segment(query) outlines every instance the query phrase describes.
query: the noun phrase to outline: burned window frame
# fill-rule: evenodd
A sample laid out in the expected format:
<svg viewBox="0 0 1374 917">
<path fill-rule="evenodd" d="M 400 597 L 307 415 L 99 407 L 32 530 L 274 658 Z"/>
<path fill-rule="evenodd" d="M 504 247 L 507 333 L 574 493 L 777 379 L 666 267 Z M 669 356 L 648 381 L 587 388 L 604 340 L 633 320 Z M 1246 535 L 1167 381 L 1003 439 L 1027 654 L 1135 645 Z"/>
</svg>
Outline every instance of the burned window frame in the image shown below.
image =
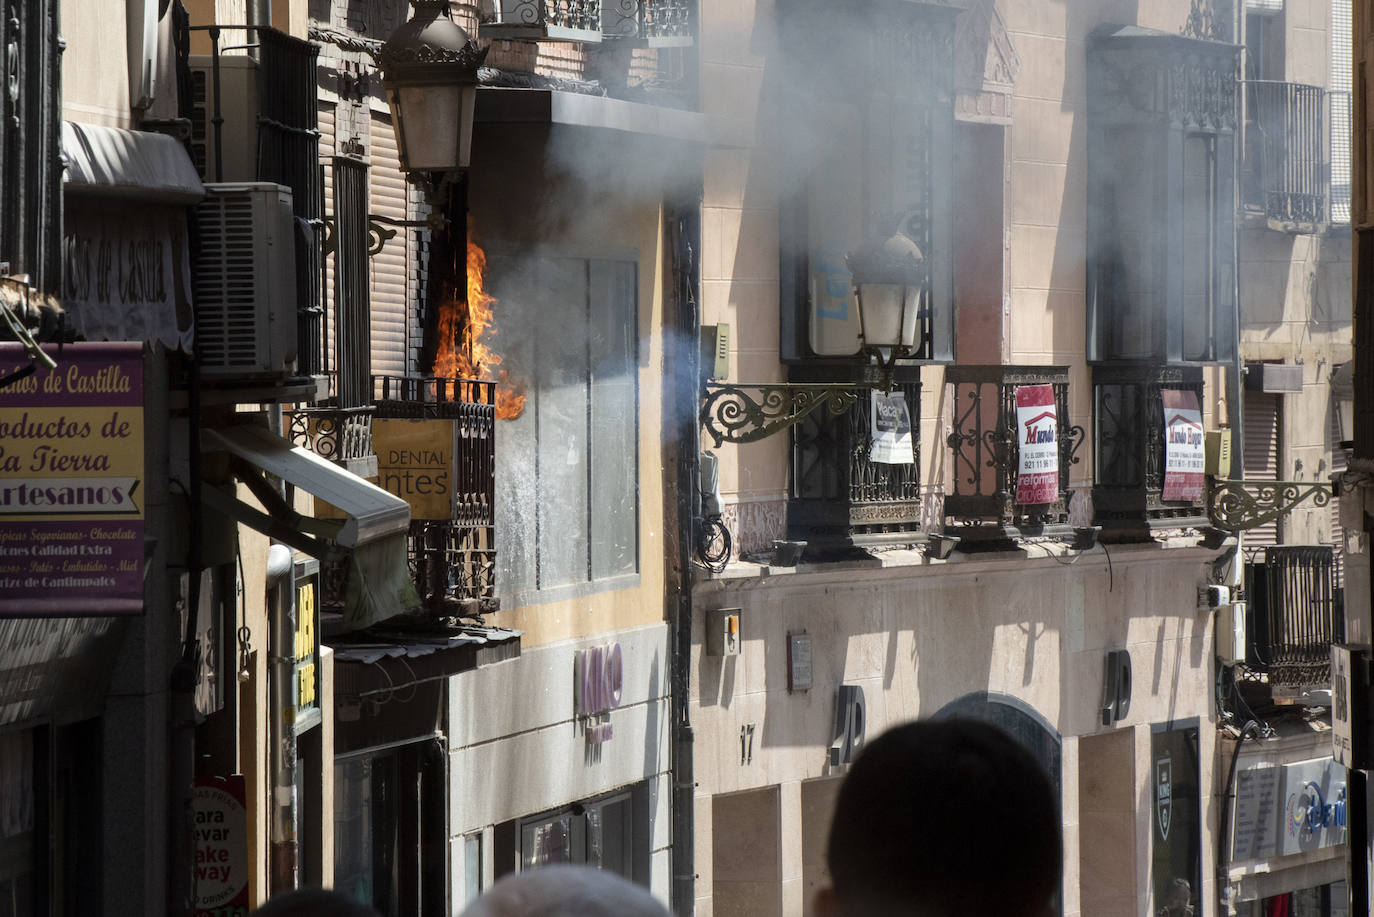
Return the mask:
<svg viewBox="0 0 1374 917">
<path fill-rule="evenodd" d="M 499 332 L 495 342 L 513 376 L 526 383 L 524 415 L 497 427 L 504 438 L 497 446 L 513 473 L 497 479 L 498 590 L 509 607 L 542 603 L 638 586 L 643 569 L 640 486 L 640 272 L 639 253 L 632 249 L 543 246 L 513 250 L 494 243 L 487 247 L 488 287 L 508 317 L 510 307 L 524 298 L 504 284 L 503 273 L 516 269 L 527 276 L 529 303 L 544 313 L 541 332 L 504 343 Z M 580 342 L 585 393 L 583 442 L 558 434 L 558 427 L 543 417 L 544 403 L 558 388 L 559 367 L 549 354 L 566 351 L 570 340 L 550 331 L 558 317 L 551 310 L 573 305 L 544 295 L 554 289 L 566 297 L 567 285 L 558 282 L 558 274 L 571 268 L 585 271 L 581 308 L 585 336 Z M 581 484 L 583 532 L 570 531 L 554 506 L 554 494 L 568 495 L 542 463 L 558 449 L 568 450 L 568 466 L 588 470 Z M 595 349 L 597 331 L 623 331 L 622 348 Z M 526 438 L 534 451 L 532 465 L 518 467 L 511 463 L 526 447 L 510 437 Z M 605 407 L 608 389 L 622 388 L 619 412 Z M 556 544 L 571 544 L 573 552 L 556 563 L 549 549 Z M 513 500 L 522 482 L 533 482 L 532 497 L 517 503 Z M 624 465 L 609 461 L 617 449 L 626 449 Z M 557 402 L 549 414 L 557 422 Z M 619 492 L 623 498 L 618 504 L 610 498 Z M 513 424 L 529 424 L 523 431 Z M 577 569 L 579 576 L 563 576 Z"/>
<path fill-rule="evenodd" d="M 6 0 L 0 12 L 0 51 L 4 66 L 0 90 L 0 173 L 7 177 L 0 192 L 0 265 L 7 265 L 7 274 L 27 274 L 33 289 L 52 296 L 60 295 L 62 271 L 62 171 L 60 87 L 63 43 L 59 35 L 58 3 L 53 0 Z"/>
<path fill-rule="evenodd" d="M 1234 360 L 1237 342 L 1235 153 L 1239 46 L 1132 27 L 1104 26 L 1094 31 L 1088 42 L 1087 352 L 1090 362 L 1143 361 L 1171 364 L 1207 364 Z M 1200 231 L 1184 231 L 1190 206 L 1189 154 L 1200 142 L 1208 155 L 1207 220 Z M 1150 183 L 1149 214 L 1131 213 L 1121 203 L 1139 196 L 1141 182 Z M 1122 333 L 1140 300 L 1158 303 L 1129 336 Z M 1139 168 L 1122 165 L 1121 148 L 1143 149 Z M 1205 239 L 1206 256 L 1198 263 L 1195 250 L 1199 239 Z M 1200 307 L 1207 318 L 1200 334 L 1195 319 Z M 1140 237 L 1153 238 L 1154 251 L 1142 250 Z"/>
</svg>

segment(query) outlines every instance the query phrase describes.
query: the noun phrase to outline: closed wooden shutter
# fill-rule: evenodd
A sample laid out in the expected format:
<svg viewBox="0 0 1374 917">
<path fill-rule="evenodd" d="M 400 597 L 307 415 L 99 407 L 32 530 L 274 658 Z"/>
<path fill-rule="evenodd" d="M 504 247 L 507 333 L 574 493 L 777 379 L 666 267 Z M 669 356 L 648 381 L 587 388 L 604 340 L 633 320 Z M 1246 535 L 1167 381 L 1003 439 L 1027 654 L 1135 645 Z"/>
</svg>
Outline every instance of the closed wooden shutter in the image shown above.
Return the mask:
<svg viewBox="0 0 1374 917">
<path fill-rule="evenodd" d="M 371 260 L 371 333 L 372 353 L 371 366 L 373 374 L 405 375 L 407 366 L 407 339 L 410 307 L 409 290 L 411 231 L 399 227 L 397 235 L 388 241 Z M 408 216 L 406 180 L 400 171 L 394 133 L 389 116 L 373 111 L 371 132 L 370 213 L 396 220 L 406 220 Z"/>
<path fill-rule="evenodd" d="M 1279 396 L 1256 391 L 1246 391 L 1244 409 L 1243 477 L 1247 480 L 1278 480 L 1280 434 Z M 1244 532 L 1244 545 L 1248 556 L 1254 550 L 1278 543 L 1281 536 L 1277 520 Z"/>
</svg>

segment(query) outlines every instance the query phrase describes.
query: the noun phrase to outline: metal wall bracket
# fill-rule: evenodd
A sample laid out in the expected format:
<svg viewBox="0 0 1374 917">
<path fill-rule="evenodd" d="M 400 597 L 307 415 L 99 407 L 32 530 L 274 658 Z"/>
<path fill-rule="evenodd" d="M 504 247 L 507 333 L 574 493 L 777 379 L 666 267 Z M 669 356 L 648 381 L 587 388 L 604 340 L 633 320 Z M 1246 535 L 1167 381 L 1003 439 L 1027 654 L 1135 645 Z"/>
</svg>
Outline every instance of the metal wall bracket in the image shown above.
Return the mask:
<svg viewBox="0 0 1374 917">
<path fill-rule="evenodd" d="M 1213 479 L 1209 487 L 1207 505 L 1209 520 L 1213 527 L 1226 532 L 1238 532 L 1264 525 L 1286 515 L 1304 501 L 1311 498 L 1315 507 L 1327 506 L 1334 493 L 1332 484 L 1328 482 L 1306 481 L 1262 481 Z"/>
<path fill-rule="evenodd" d="M 718 447 L 726 442 L 739 444 L 758 441 L 794 425 L 824 405 L 834 415 L 844 414 L 868 389 L 860 385 L 839 383 L 807 384 L 772 383 L 768 384 L 707 384 L 699 417 L 702 425 Z"/>
</svg>

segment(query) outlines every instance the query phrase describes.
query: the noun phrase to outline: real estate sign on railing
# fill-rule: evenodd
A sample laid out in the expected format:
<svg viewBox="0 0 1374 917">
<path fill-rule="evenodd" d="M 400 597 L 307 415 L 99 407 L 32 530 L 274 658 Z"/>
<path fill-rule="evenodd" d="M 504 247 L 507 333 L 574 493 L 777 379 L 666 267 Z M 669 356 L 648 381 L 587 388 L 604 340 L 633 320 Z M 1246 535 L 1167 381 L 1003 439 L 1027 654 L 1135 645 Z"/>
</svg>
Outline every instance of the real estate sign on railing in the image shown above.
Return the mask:
<svg viewBox="0 0 1374 917">
<path fill-rule="evenodd" d="M 1023 505 L 1055 503 L 1059 496 L 1059 446 L 1056 409 L 1053 384 L 1018 386 L 1016 390 L 1016 406 L 1018 450 L 1018 473 L 1016 495 L 1016 503 Z"/>
<path fill-rule="evenodd" d="M 45 348 L 58 364 L 12 380 L 0 390 L 0 616 L 137 614 L 143 609 L 144 507 L 145 493 L 142 343 L 108 344 L 70 344 L 60 349 Z M 7 377 L 32 363 L 20 344 L 0 344 L 0 377 Z"/>
<path fill-rule="evenodd" d="M 1196 394 L 1190 391 L 1163 389 L 1161 393 L 1164 420 L 1166 449 L 1162 499 L 1168 501 L 1198 501 L 1202 495 L 1206 468 L 1204 438 L 1201 414 Z"/>
</svg>

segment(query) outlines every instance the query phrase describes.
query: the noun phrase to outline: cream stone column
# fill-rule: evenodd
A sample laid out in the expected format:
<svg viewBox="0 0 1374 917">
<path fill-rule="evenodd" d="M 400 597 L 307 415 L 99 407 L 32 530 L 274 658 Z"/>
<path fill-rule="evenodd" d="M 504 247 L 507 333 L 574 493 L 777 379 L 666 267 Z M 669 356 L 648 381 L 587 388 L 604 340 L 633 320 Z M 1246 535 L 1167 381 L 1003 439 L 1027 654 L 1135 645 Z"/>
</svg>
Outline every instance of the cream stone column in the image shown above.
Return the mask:
<svg viewBox="0 0 1374 917">
<path fill-rule="evenodd" d="M 1151 724 L 1143 723 L 1134 726 L 1134 789 L 1138 804 L 1135 808 L 1136 824 L 1135 866 L 1137 914 L 1141 917 L 1152 917 L 1155 912 L 1151 874 L 1151 852 L 1153 836 L 1153 820 L 1155 816 L 1151 732 Z"/>
<path fill-rule="evenodd" d="M 779 785 L 779 835 L 782 914 L 787 915 L 802 915 L 805 909 L 805 888 L 803 880 L 803 815 L 801 781 L 791 781 Z"/>
<path fill-rule="evenodd" d="M 1063 857 L 1064 871 L 1062 888 L 1064 917 L 1077 917 L 1082 911 L 1080 887 L 1080 844 L 1079 757 L 1078 737 L 1066 735 L 1061 742 L 1061 818 L 1063 837 Z"/>
</svg>

